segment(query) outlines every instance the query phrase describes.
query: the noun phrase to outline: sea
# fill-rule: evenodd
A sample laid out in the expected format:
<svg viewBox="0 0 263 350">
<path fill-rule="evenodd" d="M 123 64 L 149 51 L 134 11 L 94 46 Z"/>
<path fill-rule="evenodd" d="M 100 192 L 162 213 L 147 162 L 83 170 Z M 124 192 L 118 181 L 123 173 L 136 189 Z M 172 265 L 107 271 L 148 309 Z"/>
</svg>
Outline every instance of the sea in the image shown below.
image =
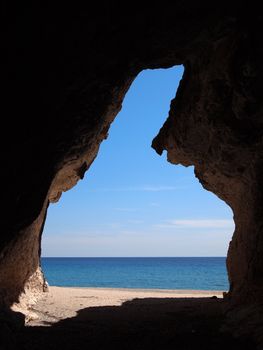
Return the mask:
<svg viewBox="0 0 263 350">
<path fill-rule="evenodd" d="M 122 288 L 151 289 L 180 289 L 203 290 L 220 290 L 227 291 L 229 286 L 226 268 L 226 257 L 220 257 L 134 257 L 130 258 L 126 257 L 114 257 L 82 258 L 76 257 L 70 258 L 42 257 L 41 262 L 43 271 L 50 286 L 81 287 Z"/>
</svg>

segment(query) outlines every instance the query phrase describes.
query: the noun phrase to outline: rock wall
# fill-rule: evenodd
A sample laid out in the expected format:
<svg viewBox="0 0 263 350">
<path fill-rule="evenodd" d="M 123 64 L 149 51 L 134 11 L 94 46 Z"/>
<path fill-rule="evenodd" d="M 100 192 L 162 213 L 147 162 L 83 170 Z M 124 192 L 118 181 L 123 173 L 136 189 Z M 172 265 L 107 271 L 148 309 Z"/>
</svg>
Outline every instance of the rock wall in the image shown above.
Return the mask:
<svg viewBox="0 0 263 350">
<path fill-rule="evenodd" d="M 260 83 L 262 75 L 261 59 L 262 55 L 262 48 L 258 48 L 255 44 L 258 35 L 256 28 L 243 30 L 239 27 L 233 34 L 214 41 L 211 46 L 196 59 L 189 61 L 185 67 L 185 73 L 176 97 L 172 102 L 169 117 L 158 135 L 153 142 L 153 146 L 160 155 L 163 150 L 167 151 L 168 161 L 175 164 L 195 165 L 195 173 L 204 188 L 216 194 L 230 206 L 234 212 L 235 232 L 228 251 L 227 265 L 230 283 L 230 295 L 235 302 L 244 302 L 260 300 L 263 294 L 263 255 L 262 247 L 263 241 L 262 230 L 263 218 L 261 213 L 262 203 L 262 146 L 262 94 L 260 90 Z"/>
<path fill-rule="evenodd" d="M 175 98 L 172 102 L 169 117 L 159 134 L 153 142 L 153 146 L 159 154 L 167 149 L 168 161 L 175 164 L 194 165 L 196 176 L 204 187 L 225 201 L 233 209 L 236 229 L 228 251 L 227 265 L 230 283 L 230 295 L 235 302 L 240 301 L 244 302 L 260 300 L 263 294 L 263 262 L 262 247 L 263 241 L 262 230 L 263 218 L 261 213 L 262 203 L 262 135 L 262 94 L 260 90 L 260 83 L 263 71 L 261 65 L 262 49 L 255 45 L 258 39 L 257 26 L 248 29 L 239 27 L 233 34 L 214 41 L 212 45 L 196 59 L 187 63 L 183 80 Z"/>
<path fill-rule="evenodd" d="M 185 72 L 175 99 L 171 103 L 169 118 L 152 144 L 158 153 L 167 150 L 169 161 L 176 164 L 195 165 L 196 175 L 205 188 L 213 192 L 228 203 L 233 208 L 236 230 L 229 249 L 227 265 L 231 284 L 230 297 L 236 304 L 262 298 L 263 271 L 262 204 L 262 90 L 260 86 L 262 79 L 262 47 L 260 35 L 262 24 L 261 11 L 244 3 L 229 3 L 208 4 L 204 1 L 175 1 L 161 5 L 153 2 L 150 6 L 142 4 L 138 8 L 134 4 L 101 2 L 97 5 L 81 7 L 77 5 L 59 7 L 46 1 L 44 7 L 36 3 L 31 6 L 22 3 L 15 9 L 4 5 L 5 23 L 4 50 L 6 59 L 5 72 L 5 94 L 3 101 L 5 124 L 4 131 L 9 140 L 3 144 L 4 188 L 2 198 L 5 208 L 0 239 L 0 295 L 2 305 L 9 305 L 17 301 L 25 288 L 43 291 L 44 281 L 38 273 L 41 235 L 48 203 L 57 201 L 63 191 L 68 190 L 82 178 L 97 154 L 101 141 L 106 137 L 111 123 L 121 107 L 122 100 L 132 81 L 141 70 L 149 68 L 163 68 L 184 63 Z"/>
</svg>

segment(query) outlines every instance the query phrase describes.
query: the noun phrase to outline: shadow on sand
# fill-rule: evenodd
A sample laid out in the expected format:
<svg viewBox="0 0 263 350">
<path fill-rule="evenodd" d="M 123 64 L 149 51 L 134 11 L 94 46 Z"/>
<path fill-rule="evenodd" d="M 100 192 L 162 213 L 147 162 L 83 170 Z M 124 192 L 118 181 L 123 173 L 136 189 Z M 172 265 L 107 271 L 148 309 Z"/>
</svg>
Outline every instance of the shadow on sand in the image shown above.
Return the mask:
<svg viewBox="0 0 263 350">
<path fill-rule="evenodd" d="M 26 327 L 20 332 L 16 340 L 17 348 L 26 350 L 43 349 L 55 350 L 78 349 L 131 349 L 135 350 L 146 349 L 168 349 L 215 350 L 219 349 L 244 350 L 255 348 L 249 339 L 234 339 L 230 333 L 222 333 L 220 329 L 224 321 L 224 300 L 208 298 L 144 298 L 124 302 L 121 306 L 114 306 L 92 307 L 79 310 L 75 317 L 65 319 L 51 325 L 42 326 Z"/>
</svg>

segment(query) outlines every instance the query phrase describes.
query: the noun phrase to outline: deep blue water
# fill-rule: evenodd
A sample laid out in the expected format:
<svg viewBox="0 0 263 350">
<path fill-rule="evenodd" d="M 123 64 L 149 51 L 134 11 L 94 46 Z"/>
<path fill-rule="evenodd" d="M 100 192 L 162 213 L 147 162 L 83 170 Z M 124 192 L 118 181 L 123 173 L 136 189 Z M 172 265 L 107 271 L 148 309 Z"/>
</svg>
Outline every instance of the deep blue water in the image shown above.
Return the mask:
<svg viewBox="0 0 263 350">
<path fill-rule="evenodd" d="M 169 258 L 41 258 L 42 266 L 49 285 L 61 286 L 90 287 L 129 288 L 178 289 L 217 290 L 228 290 L 228 281 L 224 257 L 182 257 L 176 258 L 173 257 Z"/>
</svg>

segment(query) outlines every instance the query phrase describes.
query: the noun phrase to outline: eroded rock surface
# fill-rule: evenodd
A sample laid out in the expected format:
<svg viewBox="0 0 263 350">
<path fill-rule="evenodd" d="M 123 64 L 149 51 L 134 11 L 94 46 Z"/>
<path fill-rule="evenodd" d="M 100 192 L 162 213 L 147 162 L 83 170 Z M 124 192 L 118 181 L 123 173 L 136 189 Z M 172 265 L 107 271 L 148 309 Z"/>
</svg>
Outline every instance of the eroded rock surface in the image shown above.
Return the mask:
<svg viewBox="0 0 263 350">
<path fill-rule="evenodd" d="M 195 173 L 204 188 L 216 194 L 227 203 L 233 210 L 236 229 L 228 251 L 227 264 L 230 282 L 230 295 L 234 302 L 252 302 L 262 299 L 263 291 L 263 236 L 261 231 L 263 226 L 262 205 L 262 162 L 263 158 L 262 127 L 262 94 L 260 87 L 263 72 L 261 66 L 262 48 L 255 45 L 258 35 L 255 28 L 240 28 L 231 34 L 217 40 L 195 59 L 187 63 L 184 75 L 176 97 L 172 102 L 169 117 L 158 135 L 153 142 L 153 146 L 159 154 L 167 150 L 168 159 L 172 164 L 195 165 Z"/>
</svg>

